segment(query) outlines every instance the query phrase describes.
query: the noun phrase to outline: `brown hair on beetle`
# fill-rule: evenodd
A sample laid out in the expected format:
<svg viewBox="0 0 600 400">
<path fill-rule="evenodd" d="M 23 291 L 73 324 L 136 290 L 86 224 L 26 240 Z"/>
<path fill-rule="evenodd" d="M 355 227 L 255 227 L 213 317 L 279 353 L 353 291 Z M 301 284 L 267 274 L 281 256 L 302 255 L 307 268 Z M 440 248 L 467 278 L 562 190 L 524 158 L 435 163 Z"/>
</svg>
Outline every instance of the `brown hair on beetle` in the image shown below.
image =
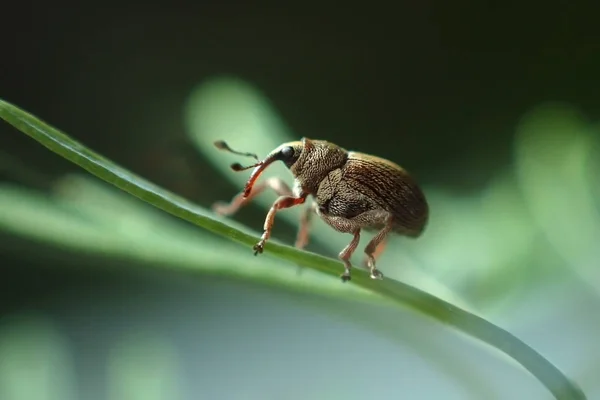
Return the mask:
<svg viewBox="0 0 600 400">
<path fill-rule="evenodd" d="M 353 240 L 340 252 L 339 257 L 344 262 L 345 270 L 341 277 L 343 281 L 351 280 L 351 264 L 349 260 L 359 244 L 361 230 L 378 232 L 365 248 L 365 262 L 373 279 L 380 279 L 384 277 L 375 265 L 376 258 L 383 251 L 389 232 L 416 238 L 421 235 L 428 221 L 429 210 L 425 195 L 407 171 L 391 161 L 367 154 L 347 150 L 327 141 L 302 138 L 302 140 L 282 144 L 268 154 L 264 159 L 259 161 L 255 154 L 234 151 L 223 141 L 214 142 L 216 147 L 237 154 L 256 158 L 258 163 L 244 167 L 237 163 L 230 165 L 235 172 L 254 168 L 242 192 L 228 204 L 218 203 L 212 208 L 221 215 L 231 215 L 253 198 L 266 189 L 274 190 L 279 196 L 270 209 L 266 217 L 260 241 L 254 247 L 255 255 L 262 252 L 272 230 L 276 213 L 280 210 L 305 203 L 309 195 L 314 199 L 302 215 L 296 246 L 302 248 L 307 244 L 310 218 L 315 213 L 336 231 L 353 234 Z M 263 171 L 275 161 L 281 161 L 289 168 L 295 179 L 293 190 L 280 178 L 270 178 L 260 184 L 256 184 Z"/>
</svg>

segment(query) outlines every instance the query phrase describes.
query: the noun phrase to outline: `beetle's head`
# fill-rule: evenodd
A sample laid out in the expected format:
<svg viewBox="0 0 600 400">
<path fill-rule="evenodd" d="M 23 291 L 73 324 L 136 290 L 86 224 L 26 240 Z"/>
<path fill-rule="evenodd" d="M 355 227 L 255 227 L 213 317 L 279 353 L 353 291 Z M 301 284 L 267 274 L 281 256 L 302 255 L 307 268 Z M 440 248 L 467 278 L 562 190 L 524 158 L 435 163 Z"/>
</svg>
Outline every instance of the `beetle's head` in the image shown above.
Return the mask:
<svg viewBox="0 0 600 400">
<path fill-rule="evenodd" d="M 291 169 L 303 152 L 311 149 L 313 145 L 309 139 L 304 138 L 300 141 L 295 141 L 282 144 L 272 151 L 262 160 L 252 165 L 244 166 L 238 163 L 231 164 L 231 168 L 235 171 L 242 171 L 254 168 L 249 179 L 244 188 L 244 198 L 249 195 L 256 181 L 265 169 L 271 164 L 276 161 L 282 161 L 287 167 Z M 257 155 L 250 153 L 242 153 L 232 150 L 224 141 L 218 141 L 214 143 L 217 148 L 237 154 L 254 157 L 258 160 Z"/>
</svg>

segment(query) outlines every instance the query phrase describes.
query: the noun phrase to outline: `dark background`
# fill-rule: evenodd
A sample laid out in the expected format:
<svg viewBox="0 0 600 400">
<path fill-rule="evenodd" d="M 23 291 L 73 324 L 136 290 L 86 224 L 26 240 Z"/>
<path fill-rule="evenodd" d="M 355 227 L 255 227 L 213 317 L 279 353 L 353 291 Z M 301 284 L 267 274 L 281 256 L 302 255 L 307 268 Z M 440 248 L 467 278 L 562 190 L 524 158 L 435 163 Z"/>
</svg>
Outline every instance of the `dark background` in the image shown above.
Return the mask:
<svg viewBox="0 0 600 400">
<path fill-rule="evenodd" d="M 396 158 L 428 179 L 460 188 L 472 188 L 485 181 L 491 170 L 510 161 L 512 129 L 524 111 L 542 101 L 565 101 L 577 106 L 592 119 L 597 116 L 598 98 L 594 83 L 600 66 L 600 32 L 596 25 L 595 8 L 583 6 L 583 2 L 526 2 L 492 7 L 480 2 L 401 2 L 392 7 L 321 5 L 313 9 L 275 8 L 232 2 L 134 6 L 123 2 L 117 7 L 66 6 L 54 3 L 13 4 L 15 18 L 6 18 L 1 28 L 4 41 L 0 76 L 4 98 L 37 114 L 101 152 L 142 174 L 158 180 L 164 172 L 149 155 L 165 140 L 175 141 L 184 134 L 178 112 L 192 86 L 215 74 L 234 74 L 255 83 L 271 98 L 286 122 L 296 131 L 310 137 L 340 138 L 347 146 Z M 18 135 L 5 135 L 12 151 L 37 152 L 39 163 L 60 170 L 68 166 Z"/>
<path fill-rule="evenodd" d="M 35 114 L 100 153 L 143 176 L 204 206 L 229 196 L 236 188 L 220 179 L 187 142 L 181 111 L 192 87 L 216 75 L 236 75 L 261 88 L 293 131 L 307 137 L 328 139 L 348 147 L 394 159 L 414 172 L 424 184 L 434 184 L 462 194 L 477 193 L 494 172 L 512 162 L 514 127 L 527 110 L 543 101 L 569 102 L 595 121 L 599 116 L 598 75 L 600 68 L 599 6 L 585 6 L 584 2 L 522 2 L 440 1 L 398 1 L 393 5 L 316 3 L 312 6 L 271 8 L 254 3 L 206 2 L 137 5 L 124 2 L 101 6 L 47 2 L 13 2 L 2 6 L 0 69 L 0 97 Z M 177 278 L 139 272 L 124 273 L 115 268 L 94 272 L 68 268 L 58 255 L 37 259 L 23 254 L 39 250 L 39 244 L 5 234 L 1 251 L 0 314 L 31 308 L 61 313 L 60 297 L 81 286 L 94 293 L 146 293 L 148 300 L 170 285 L 181 290 Z M 41 188 L 75 167 L 5 124 L 0 124 L 0 150 L 7 161 L 0 173 L 1 179 Z M 201 285 L 188 291 L 209 290 Z"/>
</svg>

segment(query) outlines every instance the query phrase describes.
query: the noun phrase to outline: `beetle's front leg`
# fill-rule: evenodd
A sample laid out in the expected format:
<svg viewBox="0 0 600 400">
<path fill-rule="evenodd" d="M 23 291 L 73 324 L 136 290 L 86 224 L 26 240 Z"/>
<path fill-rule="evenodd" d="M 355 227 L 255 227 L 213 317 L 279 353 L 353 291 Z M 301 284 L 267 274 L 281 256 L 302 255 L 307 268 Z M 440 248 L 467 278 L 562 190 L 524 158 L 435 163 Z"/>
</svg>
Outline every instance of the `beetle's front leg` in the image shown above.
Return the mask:
<svg viewBox="0 0 600 400">
<path fill-rule="evenodd" d="M 282 209 L 288 208 L 302 204 L 306 201 L 307 195 L 303 194 L 299 197 L 287 196 L 280 196 L 274 203 L 270 209 L 266 217 L 264 225 L 264 231 L 259 242 L 252 248 L 255 250 L 255 255 L 263 252 L 265 243 L 270 237 L 276 213 Z"/>
</svg>

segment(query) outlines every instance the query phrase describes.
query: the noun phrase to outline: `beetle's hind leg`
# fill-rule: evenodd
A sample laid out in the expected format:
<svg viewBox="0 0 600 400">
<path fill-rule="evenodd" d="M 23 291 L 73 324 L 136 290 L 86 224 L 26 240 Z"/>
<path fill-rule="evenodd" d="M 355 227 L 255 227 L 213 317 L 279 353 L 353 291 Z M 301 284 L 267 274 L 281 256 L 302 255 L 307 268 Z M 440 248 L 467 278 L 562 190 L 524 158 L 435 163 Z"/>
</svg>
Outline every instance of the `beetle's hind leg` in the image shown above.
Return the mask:
<svg viewBox="0 0 600 400">
<path fill-rule="evenodd" d="M 353 232 L 354 236 L 352 240 L 339 254 L 339 258 L 343 261 L 345 270 L 341 277 L 342 281 L 345 282 L 351 279 L 351 270 L 352 266 L 350 260 L 351 257 L 358 245 L 360 240 L 360 229 L 358 229 Z"/>
<path fill-rule="evenodd" d="M 388 238 L 387 234 L 376 247 L 374 252 L 371 254 L 376 263 L 379 259 L 379 258 L 384 251 L 387 245 Z M 364 258 L 363 263 L 364 266 L 370 269 L 369 264 L 370 257 L 366 254 L 365 254 Z"/>
<path fill-rule="evenodd" d="M 281 179 L 276 177 L 266 179 L 266 180 L 254 186 L 250 194 L 247 198 L 243 198 L 243 193 L 240 193 L 233 198 L 230 203 L 218 202 L 213 204 L 212 208 L 218 215 L 229 216 L 237 212 L 242 207 L 246 205 L 254 198 L 267 189 L 271 189 L 279 196 L 292 196 L 292 191 L 288 185 Z"/>
<path fill-rule="evenodd" d="M 370 273 L 372 279 L 383 279 L 383 275 L 376 267 L 376 256 L 380 256 L 384 249 L 387 236 L 392 229 L 393 225 L 393 216 L 390 214 L 385 220 L 385 225 L 373 238 L 367 245 L 364 250 L 367 260 L 366 260 Z"/>
</svg>

